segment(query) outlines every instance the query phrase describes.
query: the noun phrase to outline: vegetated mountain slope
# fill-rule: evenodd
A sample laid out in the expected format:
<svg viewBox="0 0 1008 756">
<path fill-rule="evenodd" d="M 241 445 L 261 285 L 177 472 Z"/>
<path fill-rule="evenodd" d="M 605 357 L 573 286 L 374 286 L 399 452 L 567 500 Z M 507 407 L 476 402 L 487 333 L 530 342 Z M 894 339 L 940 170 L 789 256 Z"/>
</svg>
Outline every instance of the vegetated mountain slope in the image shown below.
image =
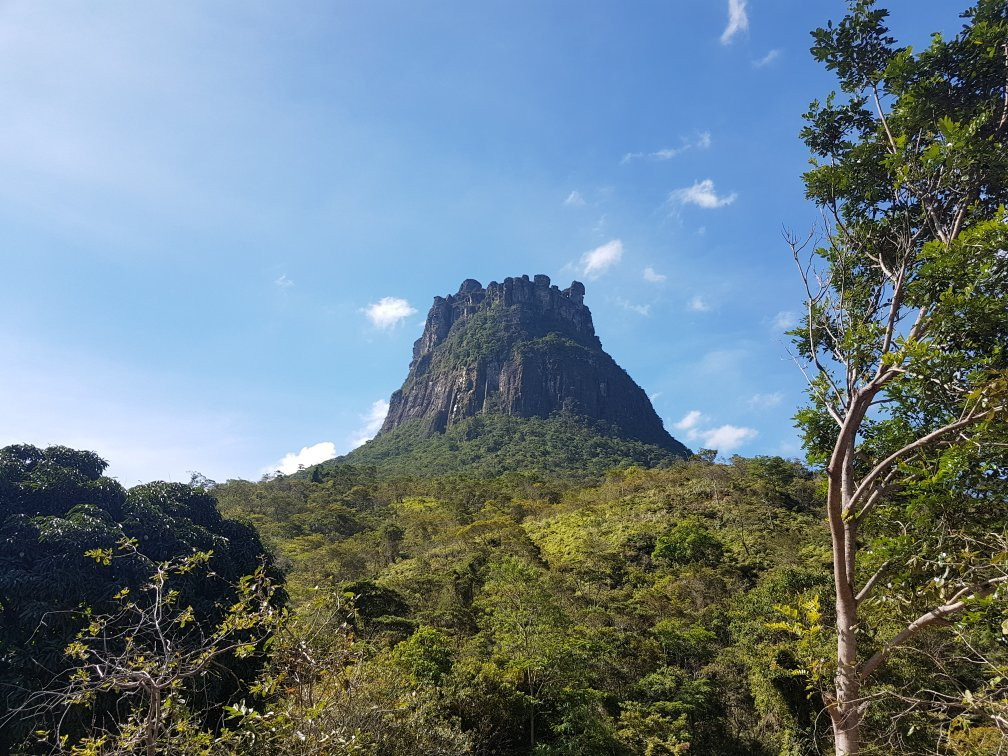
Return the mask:
<svg viewBox="0 0 1008 756">
<path fill-rule="evenodd" d="M 261 483 L 232 482 L 215 489 L 224 513 L 248 517 L 289 567 L 288 584 L 296 602 L 311 601 L 324 590 L 353 594 L 360 652 L 375 679 L 409 679 L 418 691 L 435 691 L 443 722 L 453 722 L 477 754 L 528 754 L 533 740 L 543 752 L 632 754 L 644 752 L 750 754 L 790 752 L 812 731 L 820 700 L 810 700 L 792 636 L 767 626 L 782 616 L 773 605 L 816 600 L 830 590 L 825 533 L 818 522 L 814 476 L 799 464 L 775 458 L 735 459 L 727 466 L 696 459 L 653 470 L 631 467 L 612 471 L 600 485 L 590 487 L 516 471 L 490 480 L 461 476 L 415 478 L 379 476 L 374 469 L 339 464 L 315 469 L 313 478 L 291 476 Z"/>
<path fill-rule="evenodd" d="M 585 482 L 600 480 L 610 468 L 632 466 L 659 467 L 681 459 L 680 455 L 664 447 L 625 438 L 609 424 L 568 413 L 558 413 L 545 418 L 528 418 L 490 414 L 462 419 L 441 433 L 430 433 L 421 419 L 408 421 L 381 435 L 341 459 L 321 464 L 323 470 L 342 464 L 373 465 L 381 475 L 435 476 L 462 473 L 478 478 L 492 478 L 511 472 L 525 472 Z"/>
<path fill-rule="evenodd" d="M 471 278 L 463 282 L 456 294 L 434 299 L 423 333 L 415 344 L 407 378 L 390 399 L 390 408 L 378 437 L 338 462 L 373 464 L 401 473 L 433 475 L 463 471 L 484 477 L 517 470 L 596 477 L 609 467 L 631 464 L 653 466 L 690 455 L 687 448 L 668 434 L 644 390 L 604 351 L 594 329 L 591 313 L 583 302 L 584 286 L 576 281 L 562 291 L 543 275 L 492 282 L 485 288 Z"/>
</svg>

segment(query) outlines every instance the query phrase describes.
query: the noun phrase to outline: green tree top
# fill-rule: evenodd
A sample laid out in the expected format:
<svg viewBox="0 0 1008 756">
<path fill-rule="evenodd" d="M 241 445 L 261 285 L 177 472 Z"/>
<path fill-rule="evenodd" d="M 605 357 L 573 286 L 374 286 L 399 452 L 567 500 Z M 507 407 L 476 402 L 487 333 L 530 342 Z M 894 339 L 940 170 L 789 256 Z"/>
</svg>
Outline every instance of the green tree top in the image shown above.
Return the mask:
<svg viewBox="0 0 1008 756">
<path fill-rule="evenodd" d="M 856 0 L 842 22 L 813 31 L 813 55 L 837 76 L 841 92 L 811 104 L 802 136 L 814 156 L 805 178 L 807 193 L 829 219 L 824 241 L 807 260 L 801 239 L 788 238 L 808 292 L 804 322 L 793 334 L 797 349 L 808 365 L 810 405 L 798 414 L 810 459 L 824 466 L 828 477 L 827 509 L 832 537 L 837 619 L 836 689 L 827 695 L 838 753 L 857 753 L 866 705 L 861 688 L 895 651 L 925 629 L 962 610 L 971 597 L 989 594 L 1005 579 L 990 559 L 999 546 L 988 538 L 992 521 L 961 517 L 963 501 L 977 496 L 975 469 L 1003 461 L 1008 380 L 1008 227 L 1005 205 L 1008 195 L 1008 5 L 1002 0 L 982 0 L 964 14 L 965 26 L 951 41 L 936 34 L 923 52 L 897 46 L 885 25 L 887 14 L 870 0 Z M 861 609 L 878 588 L 882 574 L 900 562 L 927 566 L 901 584 L 913 598 L 904 628 L 887 638 L 871 637 Z M 947 485 L 942 496 L 930 495 L 902 542 L 900 559 L 868 561 L 875 574 L 858 573 L 859 552 L 867 536 L 884 534 L 897 516 L 906 523 L 909 505 L 921 499 L 921 484 L 943 468 Z M 950 570 L 938 595 L 921 590 L 933 576 L 935 534 L 974 543 L 988 558 L 986 570 L 975 561 Z M 1004 467 L 989 480 L 1005 481 Z"/>
</svg>

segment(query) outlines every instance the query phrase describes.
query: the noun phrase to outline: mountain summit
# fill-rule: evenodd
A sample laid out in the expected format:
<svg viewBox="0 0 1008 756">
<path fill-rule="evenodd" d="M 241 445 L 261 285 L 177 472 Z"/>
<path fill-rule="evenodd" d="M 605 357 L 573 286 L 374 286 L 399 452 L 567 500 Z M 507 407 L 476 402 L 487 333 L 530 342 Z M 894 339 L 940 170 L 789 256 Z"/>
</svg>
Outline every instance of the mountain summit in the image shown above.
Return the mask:
<svg viewBox="0 0 1008 756">
<path fill-rule="evenodd" d="M 443 433 L 473 417 L 491 415 L 545 419 L 558 413 L 582 417 L 610 428 L 614 436 L 662 448 L 680 457 L 690 452 L 665 430 L 647 395 L 603 349 L 594 329 L 591 313 L 583 303 L 585 287 L 576 281 L 562 291 L 546 275 L 524 276 L 483 285 L 472 279 L 464 280 L 456 294 L 434 298 L 422 336 L 415 342 L 409 372 L 403 386 L 391 396 L 389 410 L 378 439 L 405 424 L 423 426 L 428 434 Z"/>
</svg>

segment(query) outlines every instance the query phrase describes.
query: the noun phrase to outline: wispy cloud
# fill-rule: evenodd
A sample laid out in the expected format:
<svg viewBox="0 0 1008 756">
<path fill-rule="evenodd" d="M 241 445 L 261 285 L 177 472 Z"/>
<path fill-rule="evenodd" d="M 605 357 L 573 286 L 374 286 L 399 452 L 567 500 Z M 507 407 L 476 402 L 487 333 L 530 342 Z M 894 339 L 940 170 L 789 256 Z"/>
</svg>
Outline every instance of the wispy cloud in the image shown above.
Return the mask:
<svg viewBox="0 0 1008 756">
<path fill-rule="evenodd" d="M 303 447 L 297 452 L 287 453 L 276 465 L 265 468 L 263 472 L 267 474 L 279 472 L 285 475 L 293 474 L 303 467 L 309 467 L 336 457 L 336 449 L 334 443 L 325 441 L 309 446 Z"/>
<path fill-rule="evenodd" d="M 748 31 L 749 21 L 746 9 L 747 0 L 729 0 L 728 5 L 729 18 L 728 23 L 721 36 L 720 40 L 723 45 L 730 44 L 734 38 L 738 33 Z"/>
<path fill-rule="evenodd" d="M 364 424 L 358 431 L 352 443 L 352 448 L 357 448 L 375 436 L 380 429 L 388 413 L 389 407 L 388 401 L 380 399 L 373 402 L 367 414 L 360 416 Z"/>
<path fill-rule="evenodd" d="M 686 431 L 694 429 L 703 418 L 702 413 L 698 410 L 691 410 L 679 421 L 675 424 L 675 428 Z"/>
<path fill-rule="evenodd" d="M 570 207 L 580 207 L 585 205 L 585 201 L 581 193 L 576 190 L 572 190 L 563 202 L 564 205 Z"/>
<path fill-rule="evenodd" d="M 665 282 L 668 276 L 657 272 L 650 266 L 644 268 L 643 273 L 643 277 L 645 281 L 656 284 Z"/>
<path fill-rule="evenodd" d="M 294 282 L 287 277 L 286 274 L 284 274 L 275 279 L 274 284 L 282 291 L 286 291 L 295 285 Z"/>
<path fill-rule="evenodd" d="M 666 147 L 650 152 L 626 152 L 621 160 L 621 165 L 632 161 L 644 159 L 660 161 L 670 160 L 692 149 L 708 149 L 712 142 L 710 131 L 699 132 L 695 139 L 682 139 L 679 147 Z"/>
<path fill-rule="evenodd" d="M 766 409 L 774 407 L 778 405 L 782 402 L 784 397 L 783 393 L 778 391 L 770 393 L 758 393 L 753 395 L 748 401 L 750 407 L 756 409 Z"/>
<path fill-rule="evenodd" d="M 791 311 L 780 311 L 771 319 L 771 325 L 774 330 L 784 331 L 792 329 L 797 325 L 798 319 L 796 314 Z"/>
<path fill-rule="evenodd" d="M 695 183 L 691 186 L 674 190 L 669 196 L 669 202 L 682 205 L 687 204 L 692 204 L 704 209 L 716 209 L 733 203 L 737 196 L 734 192 L 728 195 L 718 195 L 715 190 L 714 183 L 710 178 Z"/>
<path fill-rule="evenodd" d="M 758 435 L 758 431 L 752 428 L 727 424 L 714 427 L 704 427 L 709 419 L 698 410 L 691 410 L 678 422 L 674 424 L 675 428 L 685 434 L 686 440 L 693 442 L 700 442 L 707 448 L 716 449 L 720 452 L 732 451 Z"/>
<path fill-rule="evenodd" d="M 384 297 L 377 302 L 370 304 L 361 310 L 375 327 L 382 330 L 388 330 L 394 327 L 404 319 L 416 313 L 416 309 L 411 306 L 407 300 L 394 297 Z"/>
<path fill-rule="evenodd" d="M 649 316 L 651 305 L 649 304 L 641 304 L 629 301 L 622 298 L 616 298 L 616 303 L 625 310 L 636 313 L 642 316 Z"/>
<path fill-rule="evenodd" d="M 586 277 L 593 280 L 598 278 L 610 268 L 621 260 L 623 253 L 623 244 L 618 238 L 585 253 L 581 258 L 580 262 L 582 274 Z"/>
<path fill-rule="evenodd" d="M 781 53 L 780 49 L 774 48 L 769 51 L 766 55 L 752 63 L 753 67 L 760 68 L 767 66 L 779 57 Z"/>
<path fill-rule="evenodd" d="M 706 312 L 711 309 L 710 304 L 699 295 L 695 295 L 690 300 L 688 304 L 689 309 L 695 312 Z"/>
</svg>

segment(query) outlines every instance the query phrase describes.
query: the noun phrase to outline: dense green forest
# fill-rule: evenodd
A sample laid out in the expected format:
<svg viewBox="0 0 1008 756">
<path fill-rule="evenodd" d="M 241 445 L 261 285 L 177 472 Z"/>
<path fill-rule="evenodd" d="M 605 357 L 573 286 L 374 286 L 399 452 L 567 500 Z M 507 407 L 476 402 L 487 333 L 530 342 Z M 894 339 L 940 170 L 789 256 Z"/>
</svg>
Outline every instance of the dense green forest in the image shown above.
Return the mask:
<svg viewBox="0 0 1008 756">
<path fill-rule="evenodd" d="M 127 492 L 100 474 L 104 464 L 91 453 L 9 446 L 1 451 L 5 541 L 37 542 L 44 552 L 3 556 L 5 735 L 9 747 L 27 736 L 26 752 L 61 750 L 77 753 L 142 752 L 150 699 L 133 690 L 127 671 L 161 672 L 155 753 L 539 754 L 812 753 L 828 740 L 814 660 L 828 657 L 831 598 L 830 551 L 820 512 L 822 479 L 797 462 L 774 457 L 736 458 L 724 464 L 702 456 L 656 469 L 617 467 L 592 486 L 522 472 L 491 478 L 378 476 L 373 468 L 331 464 L 271 480 L 139 486 Z M 982 753 L 984 737 L 1000 743 L 997 729 L 965 718 L 952 728 L 931 710 L 910 711 L 897 695 L 872 710 L 872 736 L 881 752 L 923 752 L 938 743 L 945 753 Z M 930 657 L 954 635 L 938 631 L 915 643 L 886 673 L 882 683 L 893 690 L 936 681 Z M 979 681 L 974 666 L 943 670 L 942 685 L 968 689 Z M 154 613 L 176 638 L 175 645 L 159 645 Z M 151 591 L 159 585 L 179 595 L 161 605 Z M 212 658 L 198 674 L 186 675 L 186 665 Z M 268 554 L 257 571 L 254 553 Z"/>
<path fill-rule="evenodd" d="M 802 465 L 778 458 L 734 459 L 729 465 L 698 458 L 659 469 L 617 468 L 592 487 L 520 472 L 494 478 L 377 476 L 373 469 L 336 464 L 314 469 L 309 476 L 170 487 L 159 500 L 173 544 L 166 548 L 130 517 L 131 501 L 141 502 L 157 485 L 125 491 L 100 475 L 102 462 L 88 453 L 11 446 L 3 451 L 5 494 L 23 509 L 48 512 L 27 537 L 48 545 L 59 530 L 59 565 L 78 574 L 59 582 L 68 619 L 56 641 L 79 651 L 75 624 L 92 625 L 125 587 L 140 591 L 159 560 L 205 548 L 216 577 L 235 583 L 243 570 L 219 561 L 237 546 L 253 554 L 259 540 L 235 520 L 252 523 L 285 576 L 289 607 L 275 625 L 250 604 L 241 607 L 271 639 L 248 656 L 258 662 L 239 676 L 217 672 L 164 690 L 175 749 L 321 753 L 575 753 L 780 752 L 812 740 L 818 704 L 809 695 L 788 633 L 770 627 L 795 607 L 816 605 L 828 586 L 827 551 L 816 513 L 817 481 Z M 101 693 L 51 701 L 57 709 L 33 708 L 39 732 L 65 706 L 77 716 L 73 723 L 60 722 L 60 734 L 88 738 L 88 721 L 108 724 Z M 17 574 L 5 563 L 5 620 L 16 606 L 44 614 L 57 598 L 17 599 L 25 581 L 51 578 L 53 558 L 26 559 Z M 222 604 L 199 604 L 185 594 L 196 620 L 211 628 L 222 625 Z M 52 681 L 25 662 L 20 666 L 24 688 L 52 688 Z M 61 664 L 58 647 L 46 670 L 65 677 L 78 667 L 69 651 Z M 197 589 L 186 568 L 168 575 L 181 591 Z M 235 593 L 221 581 L 198 589 L 209 595 Z M 114 618 L 87 637 L 106 643 Z M 210 527 L 233 534 L 225 541 L 197 535 Z M 37 639 L 5 639 L 38 655 Z M 26 735 L 24 721 L 15 716 L 4 731 Z M 241 690 L 216 690 L 227 679 L 241 679 Z M 122 535 L 135 539 L 130 550 L 117 546 Z M 92 740 L 81 752 L 106 752 Z M 205 702 L 187 711 L 180 700 Z M 12 513 L 4 525 L 26 520 Z"/>
<path fill-rule="evenodd" d="M 817 602 L 828 582 L 824 534 L 815 515 L 817 480 L 801 465 L 778 458 L 735 459 L 728 465 L 697 459 L 654 470 L 632 467 L 613 470 L 599 485 L 586 487 L 522 472 L 485 480 L 470 477 L 384 478 L 352 466 L 320 466 L 308 480 L 289 477 L 258 484 L 233 482 L 213 488 L 225 515 L 249 518 L 288 569 L 288 586 L 295 601 L 306 605 L 334 591 L 352 600 L 357 644 L 377 677 L 412 680 L 436 713 L 437 728 L 455 732 L 456 749 L 482 753 L 667 753 L 777 753 L 809 739 L 818 707 L 809 699 L 787 633 L 770 629 L 769 623 L 787 618 L 778 601 Z M 402 752 L 426 752 L 431 746 L 398 746 Z M 397 752 L 383 736 L 380 752 Z"/>
<path fill-rule="evenodd" d="M 412 421 L 380 435 L 339 460 L 321 465 L 322 471 L 344 463 L 373 467 L 384 476 L 405 475 L 429 477 L 433 475 L 462 474 L 483 479 L 498 477 L 514 471 L 586 482 L 599 480 L 612 468 L 637 464 L 648 467 L 665 465 L 680 458 L 676 453 L 661 447 L 622 437 L 619 430 L 602 421 L 593 421 L 568 412 L 560 412 L 545 418 L 487 414 L 468 418 L 450 427 L 443 433 L 432 434 L 421 421 Z"/>
</svg>

